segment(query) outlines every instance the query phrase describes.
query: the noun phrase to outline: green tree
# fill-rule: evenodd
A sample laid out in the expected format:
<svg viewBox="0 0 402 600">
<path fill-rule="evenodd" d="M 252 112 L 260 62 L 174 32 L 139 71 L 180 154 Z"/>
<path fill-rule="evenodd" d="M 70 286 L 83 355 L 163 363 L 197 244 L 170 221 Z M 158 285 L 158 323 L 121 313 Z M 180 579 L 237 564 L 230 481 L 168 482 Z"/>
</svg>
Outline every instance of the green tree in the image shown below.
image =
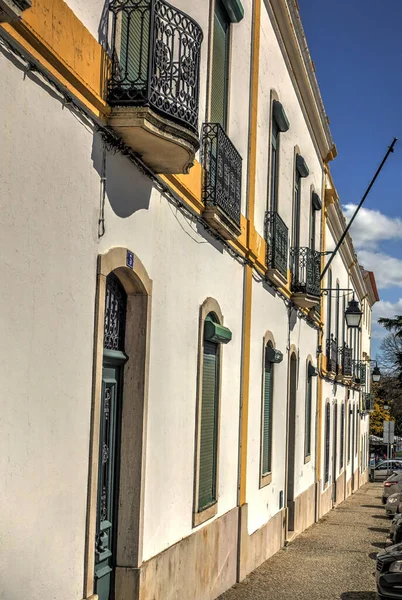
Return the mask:
<svg viewBox="0 0 402 600">
<path fill-rule="evenodd" d="M 391 416 L 389 412 L 384 410 L 384 405 L 382 401 L 376 398 L 374 405 L 374 409 L 370 415 L 370 434 L 382 437 L 383 433 L 383 422 L 391 420 Z"/>
<path fill-rule="evenodd" d="M 382 317 L 378 319 L 378 323 L 382 325 L 386 330 L 394 333 L 396 337 L 402 338 L 402 315 L 395 315 L 395 318 L 391 319 L 392 318 L 386 318 Z"/>
</svg>

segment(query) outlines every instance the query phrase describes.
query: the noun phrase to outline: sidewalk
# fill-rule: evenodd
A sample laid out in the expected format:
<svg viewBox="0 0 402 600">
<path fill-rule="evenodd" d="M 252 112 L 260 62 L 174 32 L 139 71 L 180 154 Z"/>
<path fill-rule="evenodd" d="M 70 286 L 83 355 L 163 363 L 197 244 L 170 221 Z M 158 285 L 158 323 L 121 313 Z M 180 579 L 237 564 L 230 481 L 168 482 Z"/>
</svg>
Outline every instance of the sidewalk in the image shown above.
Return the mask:
<svg viewBox="0 0 402 600">
<path fill-rule="evenodd" d="M 383 547 L 390 525 L 390 520 L 385 515 L 381 499 L 382 483 L 368 484 L 329 513 L 318 523 L 296 538 L 294 542 L 267 561 L 240 583 L 221 596 L 220 600 L 345 600 L 375 600 L 375 555 Z"/>
</svg>

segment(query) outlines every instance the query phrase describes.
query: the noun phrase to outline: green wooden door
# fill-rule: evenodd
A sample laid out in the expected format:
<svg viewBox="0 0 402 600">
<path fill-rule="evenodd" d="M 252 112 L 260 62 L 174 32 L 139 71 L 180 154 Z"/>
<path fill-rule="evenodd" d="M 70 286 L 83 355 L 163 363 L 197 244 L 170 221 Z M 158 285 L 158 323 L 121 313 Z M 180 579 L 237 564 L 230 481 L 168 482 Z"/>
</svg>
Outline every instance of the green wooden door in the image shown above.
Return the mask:
<svg viewBox="0 0 402 600">
<path fill-rule="evenodd" d="M 95 554 L 95 591 L 100 600 L 113 600 L 115 556 L 115 545 L 117 518 L 118 465 L 119 427 L 120 410 L 121 366 L 104 366 L 103 370 L 100 433 L 97 512 L 97 528 Z"/>
</svg>

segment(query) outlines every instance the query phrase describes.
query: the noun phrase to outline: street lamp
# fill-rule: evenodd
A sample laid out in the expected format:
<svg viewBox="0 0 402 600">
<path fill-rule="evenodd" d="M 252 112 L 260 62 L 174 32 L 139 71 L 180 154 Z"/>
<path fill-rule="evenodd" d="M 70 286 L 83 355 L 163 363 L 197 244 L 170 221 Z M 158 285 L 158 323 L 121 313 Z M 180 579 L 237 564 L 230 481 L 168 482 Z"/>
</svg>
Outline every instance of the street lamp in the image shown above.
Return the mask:
<svg viewBox="0 0 402 600">
<path fill-rule="evenodd" d="M 385 402 L 383 406 L 384 410 L 387 411 L 389 410 L 389 406 L 387 402 Z"/>
<path fill-rule="evenodd" d="M 373 370 L 372 374 L 372 378 L 373 382 L 377 383 L 380 382 L 381 378 L 381 373 L 379 368 L 378 365 L 376 365 Z"/>
<path fill-rule="evenodd" d="M 361 321 L 363 313 L 360 308 L 358 303 L 354 297 L 350 301 L 348 306 L 345 312 L 345 317 L 347 324 L 349 328 L 355 329 L 359 328 Z"/>
</svg>

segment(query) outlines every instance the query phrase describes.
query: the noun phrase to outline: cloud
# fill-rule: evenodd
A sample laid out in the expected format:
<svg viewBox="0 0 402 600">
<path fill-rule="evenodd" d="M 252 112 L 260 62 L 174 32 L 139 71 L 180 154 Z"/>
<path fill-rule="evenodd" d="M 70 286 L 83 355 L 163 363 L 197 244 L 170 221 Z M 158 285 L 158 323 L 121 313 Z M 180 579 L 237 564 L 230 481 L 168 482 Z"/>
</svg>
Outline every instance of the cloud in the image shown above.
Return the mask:
<svg viewBox="0 0 402 600">
<path fill-rule="evenodd" d="M 389 288 L 402 288 L 402 260 L 388 255 L 384 253 L 370 250 L 360 249 L 358 252 L 359 263 L 367 270 L 374 272 L 378 288 L 382 289 Z"/>
<path fill-rule="evenodd" d="M 365 208 L 361 208 L 358 215 L 351 228 L 351 235 L 356 249 L 365 248 L 375 250 L 380 242 L 389 240 L 402 239 L 402 219 L 397 217 L 393 218 L 387 216 L 379 211 Z M 355 212 L 356 205 L 352 204 L 343 205 L 343 210 L 347 223 Z"/>
</svg>

